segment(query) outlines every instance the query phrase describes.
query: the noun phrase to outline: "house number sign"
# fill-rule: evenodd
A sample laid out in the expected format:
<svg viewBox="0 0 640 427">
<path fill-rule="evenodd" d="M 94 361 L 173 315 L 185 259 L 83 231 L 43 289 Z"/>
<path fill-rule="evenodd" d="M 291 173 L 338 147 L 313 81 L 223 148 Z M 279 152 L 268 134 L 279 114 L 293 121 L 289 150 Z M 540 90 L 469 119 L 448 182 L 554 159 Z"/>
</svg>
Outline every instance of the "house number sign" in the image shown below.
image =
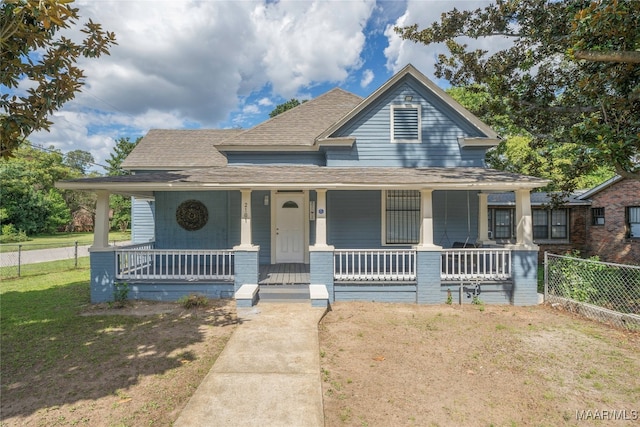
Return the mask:
<svg viewBox="0 0 640 427">
<path fill-rule="evenodd" d="M 176 219 L 178 224 L 184 229 L 190 231 L 198 230 L 205 226 L 208 221 L 208 211 L 206 207 L 202 202 L 195 200 L 187 200 L 179 205 L 176 211 Z"/>
</svg>

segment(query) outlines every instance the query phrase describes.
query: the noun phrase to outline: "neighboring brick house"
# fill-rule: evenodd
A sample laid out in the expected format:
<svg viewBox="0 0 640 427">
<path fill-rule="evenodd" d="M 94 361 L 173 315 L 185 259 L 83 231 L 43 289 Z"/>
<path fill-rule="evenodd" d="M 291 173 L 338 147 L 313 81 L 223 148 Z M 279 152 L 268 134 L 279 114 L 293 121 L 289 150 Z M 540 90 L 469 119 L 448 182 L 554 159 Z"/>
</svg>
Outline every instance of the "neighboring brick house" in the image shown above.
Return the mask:
<svg viewBox="0 0 640 427">
<path fill-rule="evenodd" d="M 540 192 L 531 194 L 531 200 L 534 242 L 540 247 L 539 262 L 543 260 L 545 252 L 557 254 L 564 254 L 573 250 L 579 250 L 582 254 L 586 249 L 587 224 L 589 220 L 590 208 L 590 201 L 580 199 L 582 192 L 573 194 L 568 198 L 562 206 L 554 209 L 549 208 L 551 201 L 548 193 Z M 496 193 L 488 195 L 488 223 L 489 237 L 498 244 L 507 244 L 515 239 L 515 198 L 512 193 Z"/>
<path fill-rule="evenodd" d="M 562 206 L 554 209 L 549 208 L 550 198 L 548 193 L 532 193 L 531 198 L 534 242 L 540 247 L 540 258 L 546 252 L 557 254 L 564 254 L 576 249 L 584 256 L 598 256 L 603 261 L 626 264 L 640 264 L 640 181 L 627 179 L 617 176 L 592 189 L 571 195 Z M 512 193 L 495 193 L 488 196 L 488 226 L 490 238 L 498 244 L 504 244 L 514 240 L 515 229 L 514 219 L 515 211 L 515 200 Z"/>
<path fill-rule="evenodd" d="M 581 199 L 591 201 L 589 220 L 587 224 L 587 238 L 585 250 L 585 255 L 598 255 L 602 261 L 627 264 L 640 264 L 640 181 L 617 176 L 611 179 L 581 195 Z"/>
</svg>

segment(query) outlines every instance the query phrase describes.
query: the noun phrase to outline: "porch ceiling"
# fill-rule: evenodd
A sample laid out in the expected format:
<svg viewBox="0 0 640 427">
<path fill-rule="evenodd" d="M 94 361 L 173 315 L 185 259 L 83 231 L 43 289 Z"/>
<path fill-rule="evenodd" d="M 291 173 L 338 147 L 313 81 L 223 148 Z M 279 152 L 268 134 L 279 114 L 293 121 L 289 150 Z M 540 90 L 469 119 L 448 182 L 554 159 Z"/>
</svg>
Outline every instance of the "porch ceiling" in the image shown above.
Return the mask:
<svg viewBox="0 0 640 427">
<path fill-rule="evenodd" d="M 155 191 L 258 189 L 303 189 L 370 190 L 400 188 L 409 189 L 460 190 L 464 189 L 501 191 L 511 191 L 517 189 L 531 189 L 547 185 L 547 180 L 529 176 L 482 168 L 417 168 L 353 167 L 289 166 L 285 165 L 273 166 L 242 166 L 230 165 L 225 167 L 216 167 L 169 172 L 141 173 L 134 175 L 91 178 L 86 178 L 55 183 L 59 188 L 82 190 L 105 190 L 118 193 L 135 193 Z"/>
</svg>

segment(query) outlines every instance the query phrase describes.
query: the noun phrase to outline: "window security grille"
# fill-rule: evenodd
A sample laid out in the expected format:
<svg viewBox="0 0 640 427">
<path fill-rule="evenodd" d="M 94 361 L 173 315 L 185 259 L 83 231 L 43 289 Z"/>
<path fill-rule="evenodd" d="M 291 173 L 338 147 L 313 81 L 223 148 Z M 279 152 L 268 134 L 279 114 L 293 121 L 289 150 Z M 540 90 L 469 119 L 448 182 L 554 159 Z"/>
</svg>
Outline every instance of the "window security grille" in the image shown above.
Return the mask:
<svg viewBox="0 0 640 427">
<path fill-rule="evenodd" d="M 416 190 L 386 190 L 385 211 L 385 222 L 386 220 L 385 240 L 387 244 L 415 244 L 419 242 L 420 220 L 420 193 Z"/>
</svg>

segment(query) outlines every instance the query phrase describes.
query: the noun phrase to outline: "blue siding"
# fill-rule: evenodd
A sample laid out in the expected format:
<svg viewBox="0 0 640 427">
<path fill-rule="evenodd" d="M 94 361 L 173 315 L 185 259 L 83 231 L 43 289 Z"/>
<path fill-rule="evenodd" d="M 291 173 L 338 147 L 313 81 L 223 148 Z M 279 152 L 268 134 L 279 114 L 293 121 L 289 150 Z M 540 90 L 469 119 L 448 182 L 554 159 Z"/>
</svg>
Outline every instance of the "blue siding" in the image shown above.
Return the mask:
<svg viewBox="0 0 640 427">
<path fill-rule="evenodd" d="M 481 292 L 478 296 L 479 300 L 487 304 L 512 304 L 513 300 L 513 284 L 510 282 L 502 283 L 480 283 Z M 443 283 L 440 290 L 440 301 L 437 303 L 445 303 L 447 299 L 447 291 L 451 291 L 452 300 L 452 304 L 458 305 L 460 298 L 460 283 Z M 463 289 L 462 300 L 462 304 L 471 304 L 473 300 L 473 296 L 467 296 Z M 467 282 L 463 285 L 470 288 L 471 284 Z"/>
<path fill-rule="evenodd" d="M 259 257 L 260 264 L 270 264 L 271 260 L 271 209 L 270 205 L 272 201 L 270 200 L 268 205 L 264 206 L 264 199 L 265 195 L 270 195 L 270 191 L 252 191 L 251 195 L 252 211 L 252 236 L 253 244 L 260 246 Z"/>
<path fill-rule="evenodd" d="M 479 200 L 477 191 L 466 191 L 433 191 L 433 198 L 434 230 L 434 243 L 445 248 L 451 248 L 455 242 L 462 242 L 475 243 L 478 235 L 478 212 Z M 468 214 L 467 203 L 470 211 Z"/>
<path fill-rule="evenodd" d="M 381 191 L 327 191 L 327 243 L 338 249 L 366 249 L 381 248 Z"/>
<path fill-rule="evenodd" d="M 215 299 L 232 298 L 234 294 L 234 287 L 233 283 L 211 283 L 194 282 L 190 283 L 177 283 L 173 284 L 167 283 L 158 284 L 146 283 L 130 283 L 129 298 L 132 299 L 148 300 L 169 301 L 176 301 L 182 297 L 194 294 L 203 295 L 209 298 Z"/>
<path fill-rule="evenodd" d="M 258 164 L 261 165 L 281 165 L 285 164 L 306 165 L 316 165 L 323 166 L 326 164 L 324 154 L 319 152 L 227 152 L 226 155 L 229 164 L 244 165 Z"/>
<path fill-rule="evenodd" d="M 150 200 L 138 199 L 132 196 L 132 211 L 131 216 L 132 220 L 131 224 L 132 236 L 132 242 L 135 244 L 148 242 L 155 239 L 155 201 Z"/>
<path fill-rule="evenodd" d="M 348 285 L 334 284 L 335 301 L 365 301 L 386 302 L 409 303 L 416 303 L 416 285 L 395 285 L 382 286 L 360 285 Z"/>
<path fill-rule="evenodd" d="M 232 248 L 240 244 L 241 238 L 240 222 L 241 212 L 241 193 L 238 191 L 231 191 L 228 193 L 229 209 L 227 222 L 228 232 L 228 238 L 229 248 Z"/>
<path fill-rule="evenodd" d="M 327 212 L 328 244 L 332 245 L 339 249 L 369 249 L 382 248 L 382 218 L 381 191 L 327 191 Z M 478 198 L 476 191 L 433 191 L 434 223 L 434 243 L 449 249 L 456 242 L 462 242 L 475 243 L 478 235 Z M 470 211 L 467 215 L 467 201 Z"/>
<path fill-rule="evenodd" d="M 182 248 L 193 249 L 228 249 L 233 247 L 229 237 L 230 226 L 229 209 L 229 193 L 225 191 L 214 191 L 210 192 L 156 192 L 156 248 L 161 249 L 178 249 Z M 175 218 L 176 210 L 181 203 L 191 199 L 200 200 L 208 209 L 208 222 L 202 229 L 194 231 L 188 231 L 179 226 Z"/>
<path fill-rule="evenodd" d="M 335 136 L 352 136 L 356 138 L 356 142 L 351 150 L 339 149 L 327 149 L 327 166 L 383 166 L 406 167 L 484 167 L 485 148 L 459 148 L 458 137 L 466 137 L 483 136 L 451 107 L 425 90 L 420 83 L 410 77 L 400 82 L 385 95 L 371 105 L 349 124 L 337 132 Z M 405 144 L 391 143 L 390 130 L 391 104 L 404 104 L 405 96 L 413 96 L 411 104 L 421 104 L 422 136 L 422 144 Z"/>
</svg>

